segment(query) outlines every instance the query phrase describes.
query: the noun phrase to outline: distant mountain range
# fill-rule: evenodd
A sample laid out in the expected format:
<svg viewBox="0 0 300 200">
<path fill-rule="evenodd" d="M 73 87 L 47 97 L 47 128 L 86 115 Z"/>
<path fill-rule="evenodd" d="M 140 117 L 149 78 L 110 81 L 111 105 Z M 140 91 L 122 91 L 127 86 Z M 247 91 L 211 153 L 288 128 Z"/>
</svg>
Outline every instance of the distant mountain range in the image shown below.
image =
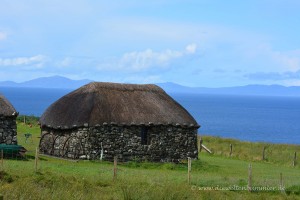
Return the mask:
<svg viewBox="0 0 300 200">
<path fill-rule="evenodd" d="M 300 96 L 300 86 L 295 86 L 287 87 L 279 85 L 251 85 L 232 87 L 213 88 L 199 87 L 189 87 L 169 82 L 164 83 L 157 83 L 155 84 L 161 87 L 167 92 L 170 93 L 180 93 L 203 94 L 215 94 L 238 95 L 252 95 L 275 96 Z M 43 88 L 62 88 L 75 89 L 80 87 L 88 83 L 94 81 L 86 79 L 80 80 L 73 80 L 60 76 L 54 76 L 50 77 L 43 77 L 20 83 L 18 83 L 11 81 L 6 81 L 0 82 L 0 87 L 20 87 Z"/>
<path fill-rule="evenodd" d="M 92 81 L 92 80 L 85 79 L 81 80 L 73 80 L 60 76 L 52 76 L 50 77 L 43 77 L 27 81 L 19 83 L 18 83 L 11 81 L 6 81 L 0 82 L 0 86 L 5 87 L 21 87 L 40 88 L 63 88 L 74 89 L 82 86 Z"/>
<path fill-rule="evenodd" d="M 192 93 L 197 94 L 201 93 L 202 94 L 215 94 L 236 95 L 249 95 L 270 96 L 300 96 L 300 86 L 293 86 L 289 87 L 278 85 L 248 85 L 244 86 L 228 87 L 217 88 L 195 87 L 188 87 L 168 82 L 166 83 L 162 83 L 156 84 L 161 87 L 166 91 L 170 93 Z"/>
</svg>

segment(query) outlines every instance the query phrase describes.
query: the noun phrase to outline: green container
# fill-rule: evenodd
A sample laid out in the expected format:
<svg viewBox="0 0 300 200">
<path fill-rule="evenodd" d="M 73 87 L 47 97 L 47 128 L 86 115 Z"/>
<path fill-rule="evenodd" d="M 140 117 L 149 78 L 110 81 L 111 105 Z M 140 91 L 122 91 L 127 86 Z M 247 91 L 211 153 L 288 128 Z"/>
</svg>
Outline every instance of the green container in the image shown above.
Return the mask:
<svg viewBox="0 0 300 200">
<path fill-rule="evenodd" d="M 23 155 L 26 151 L 26 150 L 23 146 L 19 145 L 12 145 L 4 144 L 0 144 L 0 154 L 3 150 L 3 154 L 6 155 Z"/>
</svg>

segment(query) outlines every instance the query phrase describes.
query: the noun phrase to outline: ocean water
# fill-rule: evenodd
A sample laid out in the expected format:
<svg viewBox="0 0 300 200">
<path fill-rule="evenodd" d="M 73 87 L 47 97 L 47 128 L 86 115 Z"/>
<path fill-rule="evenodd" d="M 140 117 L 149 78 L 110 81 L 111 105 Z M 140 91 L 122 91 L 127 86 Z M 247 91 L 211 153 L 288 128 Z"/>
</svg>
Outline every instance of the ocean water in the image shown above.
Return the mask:
<svg viewBox="0 0 300 200">
<path fill-rule="evenodd" d="M 4 87 L 0 87 L 0 94 L 4 95 L 13 105 L 18 112 L 22 115 L 30 115 L 41 116 L 46 109 L 50 105 L 61 97 L 63 96 L 71 91 L 70 89 L 54 89 L 32 88 L 16 88 Z"/>
<path fill-rule="evenodd" d="M 278 143 L 300 144 L 300 97 L 277 97 L 255 96 L 216 95 L 198 94 L 181 94 L 171 93 L 170 95 L 190 112 L 201 126 L 198 132 L 201 134 L 232 138 L 254 142 L 258 141 Z M 20 114 L 41 116 L 48 106 L 64 95 L 70 92 L 70 89 L 51 89 L 29 88 L 6 88 L 0 87 L 0 92 L 6 96 Z"/>
<path fill-rule="evenodd" d="M 258 141 L 278 143 L 300 144 L 300 97 L 294 97 L 243 96 L 227 95 L 182 94 L 172 94 L 173 98 L 182 104 L 194 117 L 201 126 L 198 132 L 201 134 L 232 138 L 254 142 Z"/>
</svg>

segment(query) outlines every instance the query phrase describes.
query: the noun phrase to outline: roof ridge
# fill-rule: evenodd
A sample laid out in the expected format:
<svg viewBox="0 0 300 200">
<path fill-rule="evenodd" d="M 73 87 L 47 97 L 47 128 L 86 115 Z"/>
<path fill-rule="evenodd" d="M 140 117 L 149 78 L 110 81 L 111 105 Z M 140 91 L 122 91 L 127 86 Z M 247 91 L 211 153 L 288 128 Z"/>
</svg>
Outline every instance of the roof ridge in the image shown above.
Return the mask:
<svg viewBox="0 0 300 200">
<path fill-rule="evenodd" d="M 158 86 L 154 84 L 137 84 L 121 83 L 103 82 L 91 82 L 87 84 L 80 88 L 79 89 L 91 91 L 102 89 L 116 90 L 123 91 L 150 91 L 159 92 L 163 92 L 165 91 Z"/>
</svg>

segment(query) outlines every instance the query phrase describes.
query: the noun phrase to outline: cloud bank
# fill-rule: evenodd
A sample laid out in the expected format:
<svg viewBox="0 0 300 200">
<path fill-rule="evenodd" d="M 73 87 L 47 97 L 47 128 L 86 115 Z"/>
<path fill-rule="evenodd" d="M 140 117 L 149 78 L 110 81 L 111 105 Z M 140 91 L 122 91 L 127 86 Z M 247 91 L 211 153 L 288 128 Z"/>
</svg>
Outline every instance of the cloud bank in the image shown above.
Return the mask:
<svg viewBox="0 0 300 200">
<path fill-rule="evenodd" d="M 99 63 L 98 70 L 105 70 L 110 71 L 121 70 L 132 71 L 136 72 L 143 71 L 151 69 L 165 69 L 171 67 L 170 64 L 178 59 L 183 59 L 190 56 L 196 55 L 197 48 L 197 44 L 188 44 L 184 50 L 180 51 L 172 50 L 168 49 L 163 51 L 158 52 L 151 49 L 147 49 L 143 51 L 135 51 L 122 54 L 121 58 L 117 58 L 107 63 Z"/>
<path fill-rule="evenodd" d="M 257 80 L 272 80 L 276 81 L 281 80 L 300 80 L 300 70 L 293 72 L 289 71 L 281 73 L 275 72 L 260 72 L 248 74 L 245 75 L 245 77 L 250 79 Z"/>
<path fill-rule="evenodd" d="M 47 61 L 47 57 L 43 55 L 35 55 L 37 56 L 27 57 L 7 58 L 0 58 L 0 67 L 11 67 L 20 66 L 20 68 L 25 67 L 31 66 L 34 68 L 39 68 L 43 67 L 46 61 Z"/>
</svg>

